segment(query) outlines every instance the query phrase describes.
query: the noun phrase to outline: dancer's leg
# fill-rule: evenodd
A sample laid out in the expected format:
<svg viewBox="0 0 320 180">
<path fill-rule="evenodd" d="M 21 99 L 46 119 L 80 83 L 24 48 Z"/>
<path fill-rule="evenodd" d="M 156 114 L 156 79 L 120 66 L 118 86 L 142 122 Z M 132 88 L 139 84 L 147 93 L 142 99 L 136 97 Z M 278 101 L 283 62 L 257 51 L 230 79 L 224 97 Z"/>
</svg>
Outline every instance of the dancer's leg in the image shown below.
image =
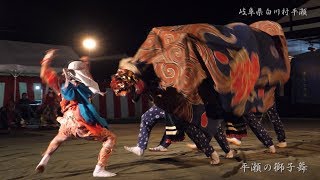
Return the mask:
<svg viewBox="0 0 320 180">
<path fill-rule="evenodd" d="M 68 139 L 68 137 L 62 133 L 59 132 L 52 140 L 47 148 L 47 149 L 43 155 L 43 157 L 37 166 L 35 170 L 40 173 L 42 173 L 44 171 L 45 167 L 47 164 L 51 156 L 59 147 L 62 143 Z"/>
<path fill-rule="evenodd" d="M 247 123 L 256 136 L 264 145 L 264 146 L 268 147 L 271 153 L 275 153 L 276 152 L 273 144 L 272 139 L 267 132 L 267 131 L 262 125 L 255 115 L 252 113 L 248 113 L 245 119 Z"/>
<path fill-rule="evenodd" d="M 149 139 L 150 134 L 152 129 L 160 118 L 165 118 L 165 112 L 161 109 L 155 106 L 152 106 L 151 108 L 144 113 L 141 117 L 140 130 L 139 129 L 138 141 L 137 146 L 131 147 L 125 146 L 124 148 L 129 151 L 139 156 L 142 156 L 144 152 L 144 151 L 147 147 L 147 146 Z"/>
<path fill-rule="evenodd" d="M 286 142 L 285 138 L 286 139 L 284 128 L 283 124 L 280 118 L 276 108 L 276 107 L 275 103 L 267 112 L 269 119 L 272 123 L 279 142 L 280 143 L 276 145 L 279 147 L 285 147 L 287 146 Z"/>
<path fill-rule="evenodd" d="M 101 132 L 102 136 L 98 138 L 103 140 L 103 142 L 102 147 L 99 154 L 98 158 L 98 162 L 93 173 L 93 176 L 96 177 L 111 177 L 116 175 L 115 173 L 109 172 L 105 170 L 106 165 L 107 167 L 107 162 L 111 154 L 113 149 L 116 142 L 116 135 L 114 134 L 110 131 L 106 129 L 105 129 L 103 133 L 102 134 Z"/>
<path fill-rule="evenodd" d="M 158 146 L 149 148 L 150 151 L 157 152 L 163 152 L 167 151 L 167 149 L 171 144 L 171 140 L 167 134 L 166 136 L 166 131 L 165 131 L 160 142 Z"/>
<path fill-rule="evenodd" d="M 186 127 L 185 131 L 189 137 L 196 145 L 200 150 L 204 152 L 206 156 L 211 158 L 211 162 L 210 163 L 214 165 L 217 164 L 219 164 L 220 161 L 219 156 L 218 154 L 210 144 L 211 137 L 210 139 L 197 127 L 192 124 L 187 124 Z"/>
</svg>

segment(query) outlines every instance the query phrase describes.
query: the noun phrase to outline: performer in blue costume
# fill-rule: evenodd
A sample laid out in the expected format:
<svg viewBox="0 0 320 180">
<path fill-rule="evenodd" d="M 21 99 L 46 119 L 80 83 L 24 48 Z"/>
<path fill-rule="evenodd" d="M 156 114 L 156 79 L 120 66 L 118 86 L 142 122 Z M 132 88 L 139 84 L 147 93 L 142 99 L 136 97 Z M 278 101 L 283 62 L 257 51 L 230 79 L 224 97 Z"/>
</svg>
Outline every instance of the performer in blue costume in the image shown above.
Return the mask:
<svg viewBox="0 0 320 180">
<path fill-rule="evenodd" d="M 94 94 L 98 94 L 103 95 L 104 93 L 100 92 L 98 84 L 93 79 L 89 71 L 87 61 L 74 61 L 69 64 L 67 69 L 63 69 L 65 80 L 64 86 L 60 88 L 59 78 L 56 73 L 49 65 L 53 58 L 55 50 L 50 50 L 41 62 L 41 72 L 40 76 L 44 82 L 58 94 L 62 99 L 60 103 L 62 114 L 63 112 L 63 117 L 57 117 L 57 120 L 60 124 L 59 132 L 50 143 L 41 160 L 36 168 L 36 172 L 43 172 L 51 156 L 59 147 L 64 141 L 73 137 L 91 140 L 99 141 L 103 143 L 98 158 L 98 162 L 93 172 L 93 177 L 109 177 L 114 176 L 117 174 L 105 170 L 108 160 L 111 154 L 116 141 L 116 135 L 107 129 L 108 124 L 104 118 L 100 117 L 98 113 L 95 109 L 90 100 Z"/>
</svg>

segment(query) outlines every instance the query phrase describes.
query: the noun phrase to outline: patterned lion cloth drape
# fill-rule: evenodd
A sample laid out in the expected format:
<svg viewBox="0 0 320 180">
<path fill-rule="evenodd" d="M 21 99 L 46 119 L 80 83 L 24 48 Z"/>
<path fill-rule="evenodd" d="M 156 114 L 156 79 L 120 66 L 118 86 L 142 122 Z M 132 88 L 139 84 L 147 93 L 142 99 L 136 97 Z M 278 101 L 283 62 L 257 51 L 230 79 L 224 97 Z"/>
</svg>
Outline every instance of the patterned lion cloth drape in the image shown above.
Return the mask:
<svg viewBox="0 0 320 180">
<path fill-rule="evenodd" d="M 153 28 L 140 48 L 134 57 L 132 63 L 142 62 L 153 65 L 155 73 L 161 80 L 160 84 L 163 88 L 172 87 L 176 88 L 178 92 L 182 93 L 192 104 L 201 104 L 202 102 L 198 92 L 198 88 L 203 79 L 209 77 L 213 79 L 214 83 L 214 88 L 220 95 L 222 105 L 225 110 L 239 116 L 248 111 L 257 111 L 264 112 L 273 105 L 274 99 L 274 91 L 276 83 L 284 83 L 288 80 L 290 72 L 290 67 L 287 50 L 286 41 L 281 26 L 275 22 L 269 21 L 260 21 L 250 25 L 240 23 L 234 23 L 224 26 L 220 26 L 205 24 L 196 24 L 161 27 Z"/>
</svg>

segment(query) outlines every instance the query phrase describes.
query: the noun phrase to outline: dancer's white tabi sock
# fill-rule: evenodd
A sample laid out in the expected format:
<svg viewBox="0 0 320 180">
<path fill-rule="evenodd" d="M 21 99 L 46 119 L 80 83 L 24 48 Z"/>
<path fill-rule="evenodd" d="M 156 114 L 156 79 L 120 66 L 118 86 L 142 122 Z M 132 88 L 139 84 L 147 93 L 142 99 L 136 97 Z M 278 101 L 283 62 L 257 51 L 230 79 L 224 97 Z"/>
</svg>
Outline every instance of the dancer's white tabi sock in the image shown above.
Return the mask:
<svg viewBox="0 0 320 180">
<path fill-rule="evenodd" d="M 94 170 L 93 173 L 93 177 L 109 177 L 116 176 L 116 173 L 113 173 L 105 170 L 105 167 L 99 166 L 101 165 L 96 165 Z"/>
<path fill-rule="evenodd" d="M 35 170 L 39 173 L 42 173 L 44 171 L 45 167 L 47 164 L 51 156 L 46 154 L 46 155 L 43 156 L 41 160 L 37 166 Z"/>
<path fill-rule="evenodd" d="M 142 156 L 144 154 L 144 150 L 137 146 L 132 147 L 124 146 L 124 150 L 125 148 L 126 150 L 135 154 L 139 156 Z"/>
<path fill-rule="evenodd" d="M 166 152 L 167 150 L 168 149 L 162 146 L 163 145 L 158 145 L 158 146 L 153 148 L 149 148 L 150 151 L 157 152 Z"/>
</svg>

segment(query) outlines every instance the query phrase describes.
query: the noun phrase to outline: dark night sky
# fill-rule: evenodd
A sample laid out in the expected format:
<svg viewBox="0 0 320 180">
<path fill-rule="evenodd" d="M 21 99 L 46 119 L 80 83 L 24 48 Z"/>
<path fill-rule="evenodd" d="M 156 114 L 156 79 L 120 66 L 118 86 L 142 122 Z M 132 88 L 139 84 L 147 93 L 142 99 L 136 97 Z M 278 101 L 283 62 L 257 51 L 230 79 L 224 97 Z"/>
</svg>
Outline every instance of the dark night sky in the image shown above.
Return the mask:
<svg viewBox="0 0 320 180">
<path fill-rule="evenodd" d="M 196 23 L 226 24 L 232 22 L 238 21 L 246 23 L 250 23 L 254 21 L 266 19 L 277 20 L 282 16 L 264 16 L 260 17 L 256 16 L 251 17 L 239 15 L 239 9 L 249 7 L 266 9 L 287 8 L 297 7 L 306 1 L 304 0 L 223 0 L 218 2 L 213 0 L 185 0 L 181 1 L 173 0 L 117 0 L 113 1 L 109 0 L 43 0 L 39 1 L 29 0 L 0 0 L 0 37 L 1 39 L 72 46 L 79 54 L 83 53 L 80 40 L 84 35 L 89 34 L 95 35 L 99 40 L 99 51 L 95 52 L 94 56 L 118 54 L 124 54 L 133 55 L 145 38 L 152 27 Z"/>
</svg>

